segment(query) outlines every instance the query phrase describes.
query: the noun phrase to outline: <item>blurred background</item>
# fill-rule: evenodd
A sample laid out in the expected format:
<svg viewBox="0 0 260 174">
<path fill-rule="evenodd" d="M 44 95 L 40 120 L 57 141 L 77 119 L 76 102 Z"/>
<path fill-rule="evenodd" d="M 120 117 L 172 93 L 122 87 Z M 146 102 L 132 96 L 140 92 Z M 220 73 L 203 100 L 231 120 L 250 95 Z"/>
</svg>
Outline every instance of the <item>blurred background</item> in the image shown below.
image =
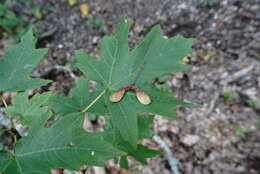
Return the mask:
<svg viewBox="0 0 260 174">
<path fill-rule="evenodd" d="M 180 164 L 179 169 L 181 174 L 260 174 L 260 37 L 260 0 L 92 0 L 0 0 L 0 57 L 4 56 L 4 50 L 7 45 L 16 43 L 19 39 L 29 28 L 33 27 L 38 39 L 37 47 L 49 47 L 49 52 L 37 69 L 33 72 L 33 76 L 54 80 L 50 85 L 30 91 L 31 94 L 50 90 L 67 94 L 74 85 L 74 77 L 82 74 L 72 67 L 75 63 L 73 50 L 84 50 L 92 56 L 99 57 L 100 41 L 104 35 L 110 35 L 115 32 L 116 24 L 122 15 L 127 15 L 132 26 L 130 31 L 129 40 L 131 48 L 147 34 L 153 26 L 160 24 L 166 36 L 171 37 L 179 34 L 188 37 L 192 37 L 198 39 L 194 46 L 195 52 L 185 58 L 185 62 L 193 68 L 189 71 L 184 73 L 177 73 L 157 79 L 156 87 L 173 92 L 181 99 L 193 103 L 200 104 L 204 108 L 188 110 L 181 108 L 177 110 L 180 117 L 179 121 L 169 121 L 157 115 L 154 128 L 155 133 L 168 147 Z M 93 174 L 168 174 L 172 173 L 169 154 L 166 154 L 150 159 L 148 165 L 142 165 L 132 160 L 129 171 L 121 169 L 112 162 L 108 162 L 106 168 L 90 168 L 84 173 Z M 12 140 L 4 133 L 0 133 L 0 147 L 12 145 Z M 0 127 L 7 129 L 11 122 L 0 111 Z M 92 126 L 98 126 L 102 121 L 96 115 L 89 119 Z M 3 93 L 2 95 L 9 103 L 14 93 Z M 146 140 L 153 147 L 160 147 L 154 140 Z M 76 173 L 66 171 L 63 173 Z"/>
</svg>

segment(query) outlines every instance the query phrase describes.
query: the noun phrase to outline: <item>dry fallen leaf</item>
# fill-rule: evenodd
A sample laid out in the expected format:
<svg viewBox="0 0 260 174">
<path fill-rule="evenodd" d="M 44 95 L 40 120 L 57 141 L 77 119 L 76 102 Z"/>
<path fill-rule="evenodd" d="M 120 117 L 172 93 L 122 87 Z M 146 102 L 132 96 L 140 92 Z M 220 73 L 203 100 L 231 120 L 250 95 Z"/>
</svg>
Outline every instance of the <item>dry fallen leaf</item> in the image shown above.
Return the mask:
<svg viewBox="0 0 260 174">
<path fill-rule="evenodd" d="M 89 13 L 89 5 L 85 3 L 81 5 L 80 8 L 81 13 L 83 17 L 88 17 Z"/>
<path fill-rule="evenodd" d="M 76 4 L 77 2 L 77 0 L 68 0 L 69 5 L 72 6 Z"/>
<path fill-rule="evenodd" d="M 125 89 L 121 89 L 117 91 L 112 94 L 111 94 L 109 98 L 111 102 L 118 102 L 122 99 L 123 95 L 124 97 Z"/>
</svg>

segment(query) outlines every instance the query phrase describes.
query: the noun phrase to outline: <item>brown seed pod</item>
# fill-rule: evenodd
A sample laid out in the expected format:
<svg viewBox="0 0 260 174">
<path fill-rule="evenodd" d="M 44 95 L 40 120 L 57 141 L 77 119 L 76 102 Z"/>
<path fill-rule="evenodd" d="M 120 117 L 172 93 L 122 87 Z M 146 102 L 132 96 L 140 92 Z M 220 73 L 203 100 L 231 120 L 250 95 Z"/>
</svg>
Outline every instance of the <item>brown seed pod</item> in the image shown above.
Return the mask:
<svg viewBox="0 0 260 174">
<path fill-rule="evenodd" d="M 136 91 L 136 96 L 140 103 L 145 104 L 143 105 L 147 105 L 151 103 L 151 99 L 149 95 L 139 89 L 134 91 Z"/>
<path fill-rule="evenodd" d="M 120 89 L 115 92 L 114 93 L 110 95 L 109 100 L 112 102 L 119 102 L 122 98 L 124 95 L 125 91 L 124 87 L 123 89 Z"/>
</svg>

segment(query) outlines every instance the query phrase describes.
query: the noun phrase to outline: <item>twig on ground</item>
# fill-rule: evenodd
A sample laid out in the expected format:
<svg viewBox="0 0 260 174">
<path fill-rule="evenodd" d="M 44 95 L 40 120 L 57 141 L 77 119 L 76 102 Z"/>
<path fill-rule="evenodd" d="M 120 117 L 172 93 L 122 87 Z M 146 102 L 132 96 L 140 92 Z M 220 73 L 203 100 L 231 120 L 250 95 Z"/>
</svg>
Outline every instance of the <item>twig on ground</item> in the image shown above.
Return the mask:
<svg viewBox="0 0 260 174">
<path fill-rule="evenodd" d="M 215 92 L 214 96 L 213 96 L 208 108 L 207 112 L 206 110 L 206 115 L 210 114 L 214 109 L 219 97 L 219 93 L 217 92 Z"/>
<path fill-rule="evenodd" d="M 174 173 L 175 174 L 180 174 L 178 167 L 179 164 L 179 160 L 176 158 L 174 156 L 168 145 L 158 136 L 153 136 L 153 140 L 158 143 L 160 147 L 164 150 L 167 155 L 167 158 L 169 162 L 171 169 Z"/>
<path fill-rule="evenodd" d="M 252 65 L 248 67 L 240 70 L 231 75 L 229 75 L 231 76 L 222 82 L 224 84 L 225 84 L 229 83 L 245 76 L 251 71 L 253 70 L 254 66 L 255 65 Z"/>
</svg>

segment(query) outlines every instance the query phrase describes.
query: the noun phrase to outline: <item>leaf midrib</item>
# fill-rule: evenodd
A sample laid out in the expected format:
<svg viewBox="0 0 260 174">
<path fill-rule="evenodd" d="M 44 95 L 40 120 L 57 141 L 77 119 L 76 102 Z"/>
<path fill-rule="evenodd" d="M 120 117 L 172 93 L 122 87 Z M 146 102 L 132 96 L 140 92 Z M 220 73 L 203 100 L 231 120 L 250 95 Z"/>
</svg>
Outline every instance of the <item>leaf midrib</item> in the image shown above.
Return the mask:
<svg viewBox="0 0 260 174">
<path fill-rule="evenodd" d="M 114 90 L 118 90 L 113 88 L 113 87 L 119 84 L 123 81 L 135 75 L 136 74 L 142 74 L 140 73 L 144 70 L 146 62 L 147 62 L 146 60 L 147 54 L 151 48 L 150 44 L 151 46 L 157 38 L 155 36 L 150 42 L 148 49 L 147 48 L 146 52 L 144 56 L 144 59 L 136 69 L 131 71 L 126 77 L 120 80 L 116 83 L 112 85 L 111 82 L 113 72 L 112 74 L 111 72 L 113 71 L 114 63 L 116 62 L 115 59 L 114 59 L 111 69 L 109 79 L 110 79 L 108 88 Z M 145 42 L 145 40 L 143 40 L 134 50 L 129 52 L 129 56 L 131 59 L 132 55 L 131 57 L 131 52 L 132 52 L 142 46 Z M 137 76 L 134 83 L 138 80 L 138 76 Z M 118 49 L 118 47 L 115 48 L 117 48 L 116 52 Z M 105 62 L 105 58 L 103 58 L 104 60 Z"/>
<path fill-rule="evenodd" d="M 33 155 L 42 153 L 59 151 L 68 150 L 78 150 L 91 151 L 91 152 L 93 151 L 102 153 L 102 152 L 106 153 L 107 151 L 98 150 L 86 148 L 82 148 L 70 147 L 60 147 L 56 148 L 51 148 L 37 151 L 24 153 L 20 154 L 15 154 L 15 156 L 19 158 L 19 157 L 23 157 Z"/>
</svg>

